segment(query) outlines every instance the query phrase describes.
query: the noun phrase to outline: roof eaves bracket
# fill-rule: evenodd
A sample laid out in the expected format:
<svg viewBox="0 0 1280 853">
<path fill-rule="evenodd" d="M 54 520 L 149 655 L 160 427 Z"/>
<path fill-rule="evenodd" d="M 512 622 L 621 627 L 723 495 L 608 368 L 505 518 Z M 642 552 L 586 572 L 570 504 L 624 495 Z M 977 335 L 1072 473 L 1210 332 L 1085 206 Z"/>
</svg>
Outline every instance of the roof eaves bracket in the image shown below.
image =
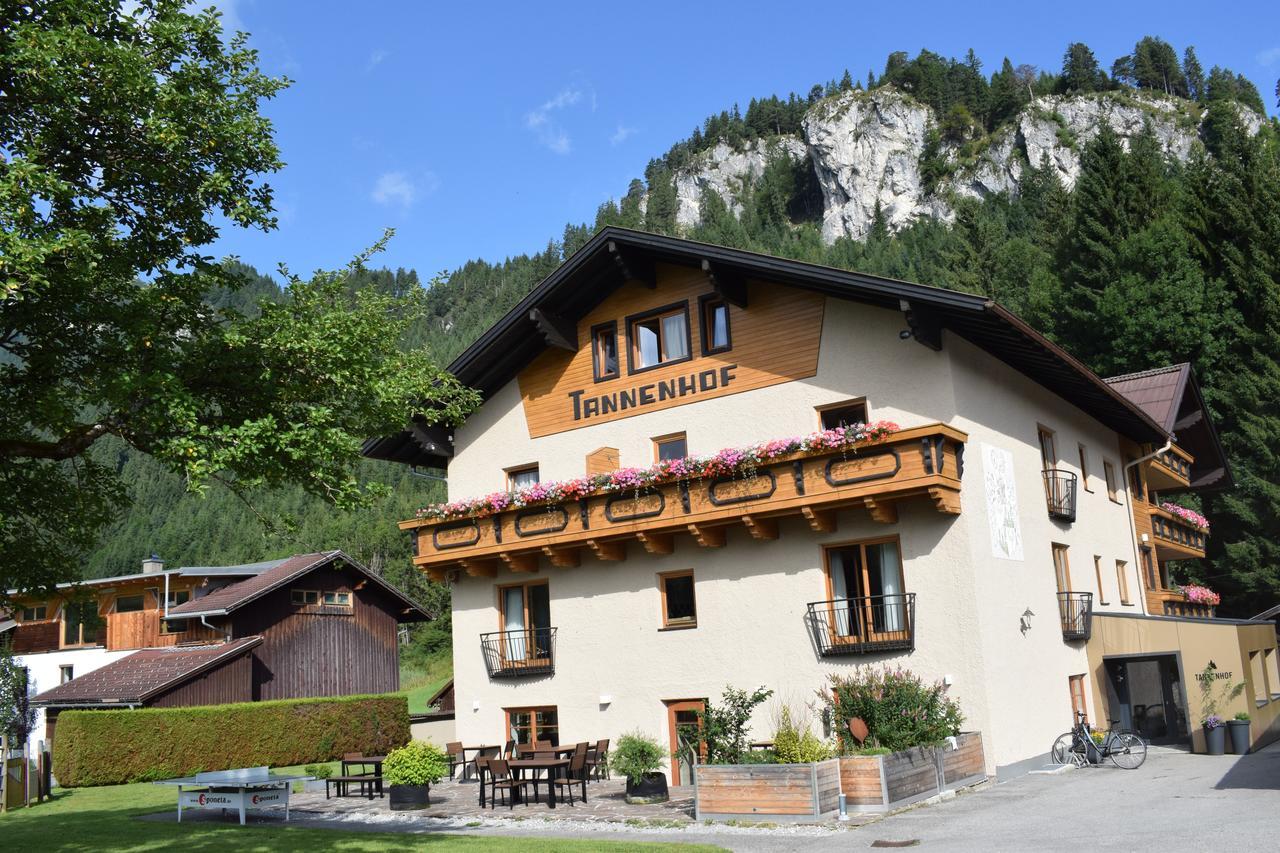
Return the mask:
<svg viewBox="0 0 1280 853">
<path fill-rule="evenodd" d="M 578 349 L 576 324 L 559 315 L 536 308 L 532 308 L 529 314 L 529 319 L 533 322 L 545 339 L 548 345 L 571 352 L 576 352 Z"/>
<path fill-rule="evenodd" d="M 742 277 L 722 266 L 717 266 L 704 257 L 701 261 L 701 269 L 707 277 L 716 293 L 722 297 L 725 301 L 744 309 L 747 307 L 747 295 L 748 291 L 746 281 Z"/>
<path fill-rule="evenodd" d="M 901 299 L 899 303 L 909 330 L 903 333 L 904 337 L 914 338 L 917 342 L 935 351 L 941 351 L 942 347 L 941 330 L 941 324 L 937 316 L 927 310 L 914 306 L 907 299 Z"/>
<path fill-rule="evenodd" d="M 607 244 L 608 252 L 624 282 L 636 281 L 651 289 L 656 289 L 656 278 L 652 261 L 624 250 L 616 241 L 610 240 Z"/>
</svg>

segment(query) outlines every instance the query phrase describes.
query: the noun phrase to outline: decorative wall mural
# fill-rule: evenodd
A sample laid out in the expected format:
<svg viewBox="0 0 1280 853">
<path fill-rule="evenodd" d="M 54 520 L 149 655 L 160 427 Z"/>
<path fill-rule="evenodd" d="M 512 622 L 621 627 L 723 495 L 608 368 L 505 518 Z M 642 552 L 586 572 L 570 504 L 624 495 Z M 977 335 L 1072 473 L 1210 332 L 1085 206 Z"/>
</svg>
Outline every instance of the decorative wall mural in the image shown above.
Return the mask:
<svg viewBox="0 0 1280 853">
<path fill-rule="evenodd" d="M 982 447 L 985 494 L 993 557 L 1019 561 L 1024 559 L 1014 472 L 1014 462 L 1012 454 L 1007 450 L 983 443 Z"/>
</svg>

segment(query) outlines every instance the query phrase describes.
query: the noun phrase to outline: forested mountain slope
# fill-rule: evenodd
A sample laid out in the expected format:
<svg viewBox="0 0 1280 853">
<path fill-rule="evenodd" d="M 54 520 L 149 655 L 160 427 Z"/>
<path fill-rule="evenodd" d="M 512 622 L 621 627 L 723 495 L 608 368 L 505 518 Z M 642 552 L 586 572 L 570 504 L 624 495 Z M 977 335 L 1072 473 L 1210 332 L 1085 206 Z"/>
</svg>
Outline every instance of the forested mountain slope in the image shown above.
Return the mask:
<svg viewBox="0 0 1280 853">
<path fill-rule="evenodd" d="M 1193 362 L 1219 423 L 1238 484 L 1232 492 L 1208 497 L 1203 507 L 1214 524 L 1209 563 L 1183 567 L 1182 580 L 1199 579 L 1224 592 L 1223 613 L 1250 615 L 1280 599 L 1280 287 L 1280 131 L 1251 82 L 1221 67 L 1204 72 L 1190 47 L 1180 56 L 1160 39 L 1144 38 L 1106 74 L 1085 45 L 1069 45 L 1060 74 L 1005 62 L 989 77 L 973 53 L 961 60 L 893 53 L 883 73 L 855 83 L 850 74 L 801 95 L 761 98 L 714 116 L 650 165 L 619 200 L 603 203 L 593 224 L 570 225 L 541 252 L 495 262 L 472 260 L 430 286 L 430 315 L 409 340 L 447 362 L 603 225 L 617 224 L 993 296 L 1107 376 L 1186 359 Z M 267 532 L 252 510 L 218 489 L 201 500 L 144 457 L 122 454 L 118 460 L 134 489 L 134 503 L 89 562 L 92 575 L 131 570 L 152 549 L 173 562 L 224 562 L 271 557 L 302 547 L 341 547 L 407 578 L 407 543 L 392 523 L 441 493 L 440 484 L 370 462 L 366 475 L 390 487 L 385 503 L 362 513 L 342 514 L 297 493 L 261 495 L 254 507 L 266 517 L 292 521 L 292 532 Z M 412 271 L 367 273 L 360 286 L 395 289 L 420 285 Z M 249 300 L 274 293 L 271 281 L 253 276 L 249 288 L 220 298 Z"/>
</svg>

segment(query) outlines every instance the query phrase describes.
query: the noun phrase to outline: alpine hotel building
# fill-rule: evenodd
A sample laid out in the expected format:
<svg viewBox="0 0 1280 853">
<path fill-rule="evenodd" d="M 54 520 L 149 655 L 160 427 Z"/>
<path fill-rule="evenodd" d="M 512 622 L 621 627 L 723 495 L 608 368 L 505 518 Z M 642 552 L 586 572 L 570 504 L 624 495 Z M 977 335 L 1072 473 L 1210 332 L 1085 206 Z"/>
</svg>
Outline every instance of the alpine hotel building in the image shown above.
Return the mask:
<svg viewBox="0 0 1280 853">
<path fill-rule="evenodd" d="M 639 729 L 675 746 L 676 731 L 725 688 L 767 686 L 790 704 L 812 702 L 831 674 L 865 664 L 898 664 L 946 685 L 984 741 L 988 773 L 1015 774 L 1039 764 L 1080 707 L 1097 726 L 1116 718 L 1156 741 L 1201 741 L 1199 674 L 1207 667 L 1247 687 L 1225 716 L 1248 709 L 1255 745 L 1280 736 L 1280 675 L 1273 624 L 1216 619 L 1211 606 L 1188 601 L 1169 576 L 1174 562 L 1203 558 L 1207 534 L 1184 514 L 1161 508 L 1180 493 L 1230 487 L 1231 476 L 1194 378 L 1184 364 L 1105 381 L 988 298 L 611 227 L 602 231 L 460 356 L 449 370 L 483 394 L 484 404 L 455 430 L 415 419 L 403 433 L 367 442 L 366 455 L 447 471 L 450 501 L 764 443 L 846 424 L 892 422 L 897 430 L 855 447 L 815 448 L 779 455 L 735 475 L 579 494 L 537 505 L 405 520 L 419 568 L 452 587 L 457 739 L 475 744 L 534 738 L 594 739 Z M 771 702 L 753 718 L 754 738 L 771 737 Z M 688 781 L 690 770 L 672 759 L 672 782 Z"/>
</svg>

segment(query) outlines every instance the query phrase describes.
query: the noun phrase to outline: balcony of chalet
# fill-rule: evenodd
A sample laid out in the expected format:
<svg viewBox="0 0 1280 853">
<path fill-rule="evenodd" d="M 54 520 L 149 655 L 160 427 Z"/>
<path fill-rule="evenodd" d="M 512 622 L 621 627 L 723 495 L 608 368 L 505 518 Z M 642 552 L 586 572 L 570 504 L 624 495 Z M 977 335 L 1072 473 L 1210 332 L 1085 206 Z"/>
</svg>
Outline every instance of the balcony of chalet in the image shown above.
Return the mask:
<svg viewBox="0 0 1280 853">
<path fill-rule="evenodd" d="M 1093 593 L 1067 591 L 1058 593 L 1058 601 L 1062 634 L 1065 641 L 1088 641 L 1091 636 Z"/>
<path fill-rule="evenodd" d="M 869 654 L 899 651 L 913 651 L 915 647 L 915 593 L 891 594 L 813 602 L 808 605 L 810 629 L 819 655 L 824 657 Z"/>
<path fill-rule="evenodd" d="M 438 581 L 456 572 L 479 577 L 495 577 L 500 564 L 515 572 L 535 572 L 543 560 L 557 567 L 577 567 L 584 553 L 606 561 L 621 561 L 639 549 L 652 554 L 671 554 L 678 536 L 706 548 L 724 547 L 730 529 L 745 530 L 753 540 L 777 540 L 781 519 L 804 518 L 812 530 L 825 533 L 836 529 L 836 510 L 863 508 L 878 522 L 896 523 L 899 503 L 913 500 L 948 515 L 959 514 L 965 433 L 941 423 L 902 430 L 881 439 L 843 448 L 795 453 L 770 460 L 746 475 L 713 479 L 671 481 L 639 489 L 596 493 L 577 500 L 511 509 L 489 515 L 450 520 L 418 519 L 401 522 L 400 527 L 411 532 L 414 542 L 414 563 Z"/>
<path fill-rule="evenodd" d="M 1149 488 L 1156 491 L 1177 490 L 1184 490 L 1190 487 L 1192 465 L 1194 461 L 1194 457 L 1177 445 L 1173 445 L 1168 450 L 1158 453 L 1144 464 L 1144 477 Z M 1143 450 L 1144 455 L 1153 452 L 1156 448 L 1149 446 Z"/>
<path fill-rule="evenodd" d="M 485 633 L 481 635 L 481 647 L 489 677 L 495 679 L 513 678 L 554 674 L 557 627 L 548 627 Z"/>
<path fill-rule="evenodd" d="M 1150 505 L 1146 507 L 1149 518 L 1152 540 L 1158 560 L 1203 559 L 1206 553 L 1207 532 L 1167 510 L 1158 506 Z"/>
<path fill-rule="evenodd" d="M 1077 475 L 1073 472 L 1061 469 L 1045 469 L 1042 473 L 1044 483 L 1048 515 L 1053 519 L 1067 523 L 1073 523 L 1076 518 L 1077 488 Z"/>
</svg>

